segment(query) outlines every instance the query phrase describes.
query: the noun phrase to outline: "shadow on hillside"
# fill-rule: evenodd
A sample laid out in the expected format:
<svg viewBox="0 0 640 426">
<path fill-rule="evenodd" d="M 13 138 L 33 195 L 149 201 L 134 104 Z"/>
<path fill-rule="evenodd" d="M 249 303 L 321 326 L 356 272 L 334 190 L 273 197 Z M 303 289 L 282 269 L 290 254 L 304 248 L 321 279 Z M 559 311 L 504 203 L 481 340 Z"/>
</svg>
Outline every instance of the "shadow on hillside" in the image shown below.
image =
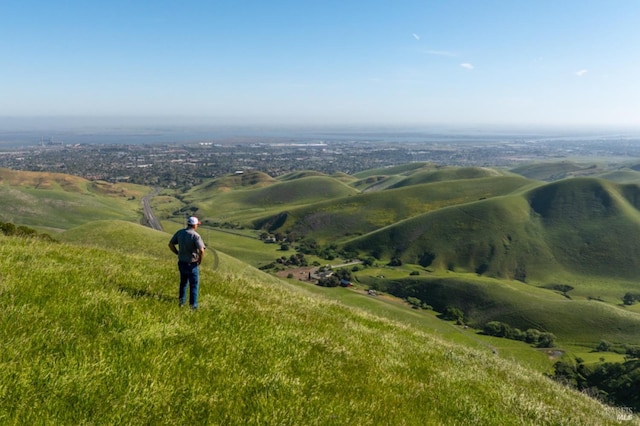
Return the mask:
<svg viewBox="0 0 640 426">
<path fill-rule="evenodd" d="M 128 288 L 130 287 L 119 286 L 119 290 L 130 295 L 131 297 L 136 298 L 147 298 L 156 299 L 165 302 L 175 302 L 177 297 L 172 297 L 158 293 L 151 292 L 146 290 Z"/>
</svg>

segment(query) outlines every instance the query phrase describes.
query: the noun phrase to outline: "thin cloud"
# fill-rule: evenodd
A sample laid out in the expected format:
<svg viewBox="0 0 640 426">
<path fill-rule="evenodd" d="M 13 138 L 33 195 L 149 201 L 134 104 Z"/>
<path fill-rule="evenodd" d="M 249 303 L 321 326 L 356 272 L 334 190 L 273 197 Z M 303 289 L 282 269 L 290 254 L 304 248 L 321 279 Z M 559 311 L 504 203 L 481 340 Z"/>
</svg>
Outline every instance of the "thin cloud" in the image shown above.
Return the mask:
<svg viewBox="0 0 640 426">
<path fill-rule="evenodd" d="M 424 53 L 431 55 L 443 56 L 450 57 L 456 57 L 459 56 L 455 53 L 447 51 L 429 50 L 428 50 Z"/>
<path fill-rule="evenodd" d="M 417 41 L 421 41 L 419 40 L 421 39 L 419 35 L 415 33 L 412 33 L 412 35 Z"/>
<path fill-rule="evenodd" d="M 469 70 L 473 70 L 475 68 L 472 64 L 468 63 L 461 63 L 460 65 L 461 67 Z"/>
<path fill-rule="evenodd" d="M 578 71 L 575 74 L 576 76 L 581 77 L 587 73 L 589 71 L 585 69 L 582 69 Z"/>
</svg>

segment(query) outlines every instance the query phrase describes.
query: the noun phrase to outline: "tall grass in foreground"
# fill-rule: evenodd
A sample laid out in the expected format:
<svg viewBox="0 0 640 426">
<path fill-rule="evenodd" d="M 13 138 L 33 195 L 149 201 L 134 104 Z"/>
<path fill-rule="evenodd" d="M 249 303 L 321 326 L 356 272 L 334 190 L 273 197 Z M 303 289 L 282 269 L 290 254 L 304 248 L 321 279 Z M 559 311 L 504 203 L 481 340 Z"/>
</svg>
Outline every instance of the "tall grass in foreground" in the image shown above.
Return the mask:
<svg viewBox="0 0 640 426">
<path fill-rule="evenodd" d="M 0 424 L 185 424 L 372 425 L 387 424 L 428 425 L 467 424 L 498 425 L 530 424 L 567 425 L 616 424 L 615 412 L 536 373 L 496 357 L 445 342 L 435 336 L 355 310 L 291 287 L 225 256 L 222 269 L 202 271 L 201 309 L 196 312 L 178 308 L 175 298 L 177 288 L 174 258 L 68 245 L 0 236 Z"/>
</svg>

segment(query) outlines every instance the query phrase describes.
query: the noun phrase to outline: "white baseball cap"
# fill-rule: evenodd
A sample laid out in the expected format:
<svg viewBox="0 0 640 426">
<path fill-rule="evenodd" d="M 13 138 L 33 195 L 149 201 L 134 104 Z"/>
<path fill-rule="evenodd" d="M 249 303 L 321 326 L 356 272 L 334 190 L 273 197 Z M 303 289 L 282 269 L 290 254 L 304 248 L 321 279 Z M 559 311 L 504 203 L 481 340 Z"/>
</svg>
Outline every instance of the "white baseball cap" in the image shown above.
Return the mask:
<svg viewBox="0 0 640 426">
<path fill-rule="evenodd" d="M 187 222 L 189 226 L 190 225 L 197 225 L 201 224 L 201 223 L 197 217 L 193 216 L 191 217 L 189 217 Z"/>
</svg>

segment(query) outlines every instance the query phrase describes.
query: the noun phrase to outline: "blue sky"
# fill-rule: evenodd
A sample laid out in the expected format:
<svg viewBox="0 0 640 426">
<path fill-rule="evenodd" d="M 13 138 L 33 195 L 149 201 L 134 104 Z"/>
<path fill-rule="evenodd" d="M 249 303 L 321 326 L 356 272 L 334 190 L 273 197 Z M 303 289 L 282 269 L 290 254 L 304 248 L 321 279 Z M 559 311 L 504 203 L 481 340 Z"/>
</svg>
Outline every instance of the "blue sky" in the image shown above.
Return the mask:
<svg viewBox="0 0 640 426">
<path fill-rule="evenodd" d="M 494 125 L 640 126 L 640 0 L 575 1 L 571 0 L 521 0 L 268 1 L 63 1 L 6 0 L 0 3 L 0 116 L 157 117 L 161 120 L 197 119 L 236 123 L 423 125 L 435 124 Z"/>
</svg>

